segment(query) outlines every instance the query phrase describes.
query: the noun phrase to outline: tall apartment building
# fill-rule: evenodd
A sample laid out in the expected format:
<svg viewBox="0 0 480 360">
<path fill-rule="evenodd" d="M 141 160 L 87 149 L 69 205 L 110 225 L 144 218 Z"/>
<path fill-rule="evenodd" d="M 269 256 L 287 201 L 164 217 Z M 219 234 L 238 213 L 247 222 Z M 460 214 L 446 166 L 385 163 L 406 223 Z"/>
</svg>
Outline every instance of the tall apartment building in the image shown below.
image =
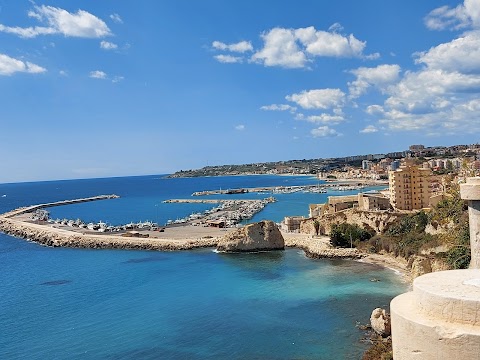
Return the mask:
<svg viewBox="0 0 480 360">
<path fill-rule="evenodd" d="M 417 166 L 410 164 L 406 164 L 394 171 L 389 171 L 390 204 L 396 209 L 401 210 L 413 210 L 425 208 L 429 206 L 430 196 L 431 196 L 430 183 L 431 170 L 417 167 Z"/>
</svg>

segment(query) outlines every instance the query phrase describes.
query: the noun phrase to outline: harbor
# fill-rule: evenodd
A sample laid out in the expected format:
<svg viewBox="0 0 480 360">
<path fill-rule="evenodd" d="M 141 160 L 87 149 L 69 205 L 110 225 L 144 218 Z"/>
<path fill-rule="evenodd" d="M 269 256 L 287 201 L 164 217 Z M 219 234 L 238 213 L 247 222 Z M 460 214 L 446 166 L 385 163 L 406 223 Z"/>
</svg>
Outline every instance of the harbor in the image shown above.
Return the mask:
<svg viewBox="0 0 480 360">
<path fill-rule="evenodd" d="M 326 193 L 329 191 L 351 191 L 364 189 L 367 185 L 363 183 L 356 183 L 347 182 L 343 183 L 327 183 L 312 185 L 303 185 L 283 186 L 261 187 L 247 188 L 225 189 L 198 191 L 191 194 L 194 196 L 228 195 L 251 193 L 283 194 L 289 194 L 297 192 L 314 193 Z"/>
<path fill-rule="evenodd" d="M 228 200 L 206 199 L 169 199 L 162 202 L 171 204 L 192 203 L 201 203 L 216 204 L 218 205 L 205 211 L 193 213 L 185 217 L 167 221 L 167 223 L 162 225 L 150 220 L 134 222 L 120 225 L 114 225 L 101 221 L 87 223 L 79 218 L 75 219 L 56 219 L 50 218 L 50 214 L 45 208 L 93 201 L 118 198 L 118 195 L 102 195 L 93 197 L 33 205 L 21 208 L 5 213 L 2 217 L 25 223 L 46 226 L 52 229 L 72 232 L 84 235 L 104 235 L 108 234 L 127 237 L 170 239 L 177 236 L 179 232 L 177 228 L 192 228 L 193 232 L 188 236 L 199 240 L 204 236 L 210 237 L 222 235 L 218 230 L 240 226 L 259 212 L 268 204 L 277 201 L 273 197 L 257 200 Z M 181 237 L 185 235 L 185 231 L 181 231 Z"/>
</svg>

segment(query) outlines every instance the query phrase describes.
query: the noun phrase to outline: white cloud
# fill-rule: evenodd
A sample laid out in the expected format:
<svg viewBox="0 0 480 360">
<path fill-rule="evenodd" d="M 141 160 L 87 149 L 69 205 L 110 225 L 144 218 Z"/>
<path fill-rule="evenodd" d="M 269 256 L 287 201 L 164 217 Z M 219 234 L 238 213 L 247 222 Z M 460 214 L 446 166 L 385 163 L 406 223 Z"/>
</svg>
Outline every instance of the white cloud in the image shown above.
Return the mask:
<svg viewBox="0 0 480 360">
<path fill-rule="evenodd" d="M 375 86 L 384 91 L 386 86 L 387 86 L 398 81 L 400 72 L 400 66 L 395 64 L 391 65 L 384 64 L 373 68 L 362 67 L 349 71 L 356 76 L 356 80 L 348 83 L 350 98 L 356 98 L 365 93 L 370 86 Z"/>
<path fill-rule="evenodd" d="M 119 14 L 115 13 L 109 16 L 111 20 L 115 22 L 116 23 L 122 24 L 123 22 L 123 21 Z"/>
<path fill-rule="evenodd" d="M 307 121 L 315 123 L 338 123 L 344 121 L 344 117 L 341 115 L 334 115 L 323 113 L 322 114 L 309 116 L 306 119 Z"/>
<path fill-rule="evenodd" d="M 480 114 L 476 107 L 480 93 L 480 30 L 473 30 L 462 34 L 457 38 L 416 54 L 416 64 L 423 65 L 418 71 L 406 71 L 401 79 L 395 84 L 387 86 L 383 90 L 387 97 L 382 106 L 378 105 L 371 105 L 365 110 L 371 115 L 377 117 L 379 122 L 388 130 L 397 131 L 419 131 L 427 135 L 443 135 L 469 133 L 480 131 Z M 470 9 L 468 13 L 472 14 L 472 2 L 465 1 L 464 9 Z M 444 8 L 442 13 L 447 13 Z"/>
<path fill-rule="evenodd" d="M 316 57 L 340 57 L 351 58 L 353 57 L 374 59 L 379 57 L 378 53 L 370 55 L 364 55 L 363 52 L 366 46 L 366 42 L 358 40 L 353 34 L 347 36 L 337 33 L 343 29 L 340 24 L 336 23 L 330 27 L 329 31 L 325 31 L 317 30 L 312 26 L 305 28 L 291 29 L 276 27 L 260 35 L 264 42 L 263 48 L 255 53 L 252 57 L 252 61 L 264 64 L 266 66 L 279 66 L 289 68 L 303 68 Z"/>
<path fill-rule="evenodd" d="M 424 19 L 426 27 L 432 30 L 441 30 L 450 29 L 455 30 L 467 28 L 476 28 L 480 27 L 480 0 L 464 0 L 464 3 L 452 8 L 444 6 L 432 10 Z"/>
<path fill-rule="evenodd" d="M 362 133 L 374 133 L 378 131 L 378 130 L 375 126 L 371 125 L 369 125 L 364 128 L 364 129 L 359 132 Z"/>
<path fill-rule="evenodd" d="M 252 44 L 248 41 L 242 41 L 237 43 L 231 44 L 226 44 L 222 42 L 216 41 L 215 40 L 212 44 L 212 48 L 219 50 L 223 50 L 242 53 L 253 50 L 253 48 Z"/>
<path fill-rule="evenodd" d="M 245 125 L 241 124 L 236 126 L 235 125 L 235 130 L 240 131 L 246 130 L 245 129 Z"/>
<path fill-rule="evenodd" d="M 337 32 L 335 33 L 341 32 L 345 29 L 344 28 L 340 23 L 337 22 L 335 23 L 330 26 L 328 30 L 332 32 Z"/>
<path fill-rule="evenodd" d="M 46 72 L 47 70 L 40 66 L 30 62 L 25 62 L 0 53 L 0 75 L 9 76 L 13 74 L 18 72 L 25 73 L 31 73 L 33 74 Z"/>
<path fill-rule="evenodd" d="M 448 71 L 459 71 L 465 73 L 480 73 L 480 31 L 471 31 L 450 42 L 444 43 L 432 48 L 425 52 L 418 53 L 417 56 L 416 63 L 422 63 L 426 65 L 431 69 L 440 69 Z"/>
<path fill-rule="evenodd" d="M 93 15 L 83 10 L 79 10 L 75 13 L 71 13 L 63 9 L 50 6 L 41 5 L 43 6 L 34 6 L 33 10 L 28 12 L 28 16 L 37 20 L 45 26 L 39 26 L 22 28 L 17 26 L 13 27 L 0 24 L 0 32 L 10 33 L 25 38 L 33 38 L 40 35 L 59 34 L 69 37 L 99 38 L 111 35 L 111 32 L 105 22 Z"/>
<path fill-rule="evenodd" d="M 89 77 L 91 78 L 100 79 L 107 79 L 107 75 L 106 73 L 102 71 L 96 70 L 97 71 L 92 71 L 89 73 Z"/>
<path fill-rule="evenodd" d="M 337 108 L 343 106 L 345 99 L 345 93 L 338 89 L 316 89 L 318 90 L 303 91 L 303 92 L 286 96 L 286 100 L 297 103 L 300 106 L 305 109 L 324 109 Z"/>
<path fill-rule="evenodd" d="M 379 105 L 371 105 L 367 107 L 366 112 L 371 115 L 380 114 L 384 114 L 383 107 Z"/>
<path fill-rule="evenodd" d="M 293 113 L 294 112 L 298 109 L 297 108 L 286 104 L 270 104 L 272 105 L 263 106 L 259 109 L 266 111 L 289 111 Z"/>
<path fill-rule="evenodd" d="M 101 41 L 100 46 L 102 49 L 107 50 L 114 50 L 118 48 L 118 45 L 114 43 L 106 41 Z"/>
<path fill-rule="evenodd" d="M 312 26 L 307 28 L 300 28 L 295 30 L 295 36 L 305 47 L 306 52 L 315 56 L 338 57 L 361 57 L 366 44 L 367 43 L 356 39 L 354 35 L 344 36 L 335 32 L 329 32 L 317 30 Z"/>
<path fill-rule="evenodd" d="M 321 126 L 317 128 L 311 130 L 311 135 L 312 133 L 313 137 L 334 137 L 342 135 L 339 133 L 334 129 L 330 128 L 327 126 Z"/>
<path fill-rule="evenodd" d="M 303 50 L 300 49 L 297 43 L 297 39 L 295 36 L 295 32 L 293 29 L 275 28 L 261 35 L 261 36 L 264 41 L 264 48 L 256 52 L 252 57 L 252 61 L 262 63 L 266 66 L 279 66 L 289 68 L 300 68 L 304 67 L 308 60 L 306 55 Z"/>
<path fill-rule="evenodd" d="M 59 73 L 59 75 L 64 76 L 68 76 L 68 72 L 64 70 L 60 70 Z"/>
<path fill-rule="evenodd" d="M 116 83 L 120 82 L 124 80 L 124 77 L 122 76 L 114 76 L 112 80 L 112 83 Z"/>
<path fill-rule="evenodd" d="M 225 55 L 222 54 L 214 56 L 214 57 L 216 60 L 222 63 L 240 63 L 244 60 L 240 57 L 233 56 L 229 55 Z"/>
<path fill-rule="evenodd" d="M 465 74 L 428 68 L 417 72 L 407 72 L 403 79 L 396 85 L 389 89 L 389 96 L 385 101 L 383 107 L 375 106 L 369 107 L 366 111 L 380 115 L 379 122 L 387 126 L 390 130 L 405 131 L 421 131 L 426 134 L 432 135 L 441 133 L 446 134 L 480 131 L 480 116 L 475 106 L 480 90 L 480 74 Z"/>
</svg>

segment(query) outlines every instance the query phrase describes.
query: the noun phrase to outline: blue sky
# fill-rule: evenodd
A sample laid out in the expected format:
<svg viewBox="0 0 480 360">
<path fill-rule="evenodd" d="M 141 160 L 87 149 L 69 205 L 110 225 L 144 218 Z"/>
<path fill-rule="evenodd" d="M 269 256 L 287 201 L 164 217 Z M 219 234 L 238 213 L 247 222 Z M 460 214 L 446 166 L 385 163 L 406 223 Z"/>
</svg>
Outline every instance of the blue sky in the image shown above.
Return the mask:
<svg viewBox="0 0 480 360">
<path fill-rule="evenodd" d="M 49 1 L 0 0 L 0 151 L 1 159 L 0 182 L 9 182 L 167 173 L 213 165 L 343 156 L 405 150 L 410 144 L 445 145 L 477 143 L 480 126 L 480 1 L 403 0 L 269 1 L 172 0 L 146 1 L 89 0 Z"/>
</svg>

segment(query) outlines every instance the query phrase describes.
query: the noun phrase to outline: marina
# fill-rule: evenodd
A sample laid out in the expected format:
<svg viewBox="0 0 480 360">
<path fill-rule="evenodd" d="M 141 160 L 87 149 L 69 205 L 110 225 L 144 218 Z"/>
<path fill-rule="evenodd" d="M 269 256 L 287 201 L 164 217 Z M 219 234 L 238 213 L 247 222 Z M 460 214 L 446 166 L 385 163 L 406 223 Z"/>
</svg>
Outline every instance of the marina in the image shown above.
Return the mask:
<svg viewBox="0 0 480 360">
<path fill-rule="evenodd" d="M 348 183 L 326 183 L 328 184 L 281 186 L 262 187 L 248 188 L 226 189 L 199 191 L 192 193 L 192 196 L 228 195 L 236 194 L 255 193 L 287 194 L 298 192 L 313 193 L 326 193 L 329 191 L 351 191 L 364 189 L 367 185 L 360 183 L 356 184 Z"/>
<path fill-rule="evenodd" d="M 69 204 L 98 200 L 118 198 L 116 195 L 103 195 L 84 199 L 79 199 L 36 205 L 18 209 L 3 215 L 9 218 L 14 218 L 41 225 L 48 225 L 55 228 L 90 234 L 99 233 L 116 233 L 123 236 L 128 236 L 132 234 L 146 236 L 157 236 L 151 232 L 164 232 L 166 227 L 172 227 L 182 225 L 190 225 L 200 227 L 231 228 L 240 226 L 242 222 L 250 219 L 264 208 L 267 204 L 275 202 L 275 198 L 271 197 L 259 200 L 218 200 L 196 199 L 170 199 L 162 202 L 171 204 L 180 203 L 199 203 L 218 204 L 216 207 L 200 212 L 193 213 L 185 217 L 167 221 L 165 225 L 160 225 L 156 222 L 148 221 L 131 222 L 126 224 L 115 226 L 102 221 L 96 222 L 86 222 L 78 218 L 74 220 L 65 218 L 61 219 L 51 219 L 49 212 L 44 208 Z"/>
</svg>

